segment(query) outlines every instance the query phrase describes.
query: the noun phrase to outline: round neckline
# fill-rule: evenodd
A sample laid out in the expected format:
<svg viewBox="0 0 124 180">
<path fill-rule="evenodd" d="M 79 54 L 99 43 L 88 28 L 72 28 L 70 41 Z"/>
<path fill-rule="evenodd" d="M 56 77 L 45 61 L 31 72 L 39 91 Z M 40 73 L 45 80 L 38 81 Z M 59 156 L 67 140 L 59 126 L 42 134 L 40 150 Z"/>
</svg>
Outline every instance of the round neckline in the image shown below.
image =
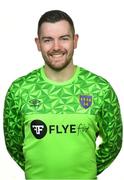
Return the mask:
<svg viewBox="0 0 124 180">
<path fill-rule="evenodd" d="M 44 70 L 44 66 L 42 66 L 41 71 L 42 76 L 44 80 L 51 84 L 53 84 L 59 86 L 66 85 L 72 83 L 77 77 L 79 73 L 80 68 L 76 65 L 75 71 L 72 77 L 69 79 L 65 81 L 61 82 L 57 82 L 52 80 L 47 77 Z"/>
</svg>

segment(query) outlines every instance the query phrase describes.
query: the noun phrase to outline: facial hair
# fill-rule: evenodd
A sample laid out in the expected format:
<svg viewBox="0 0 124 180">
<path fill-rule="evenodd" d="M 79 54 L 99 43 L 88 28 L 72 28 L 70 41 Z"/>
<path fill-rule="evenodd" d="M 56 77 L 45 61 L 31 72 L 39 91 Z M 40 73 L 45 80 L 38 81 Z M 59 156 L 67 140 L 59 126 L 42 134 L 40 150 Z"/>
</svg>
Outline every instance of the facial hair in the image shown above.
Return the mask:
<svg viewBox="0 0 124 180">
<path fill-rule="evenodd" d="M 59 50 L 55 51 L 55 50 L 51 52 L 49 52 L 48 51 L 47 56 L 43 54 L 42 55 L 45 62 L 46 65 L 47 63 L 47 67 L 48 66 L 55 71 L 60 71 L 67 67 L 71 62 L 72 61 L 72 57 L 74 52 L 74 50 L 67 56 L 65 61 L 58 66 L 55 66 L 57 65 L 53 63 L 49 60 L 51 59 L 47 57 L 52 56 L 59 54 L 63 54 L 64 55 L 62 56 L 67 55 L 67 51 L 66 50 L 64 51 Z"/>
</svg>

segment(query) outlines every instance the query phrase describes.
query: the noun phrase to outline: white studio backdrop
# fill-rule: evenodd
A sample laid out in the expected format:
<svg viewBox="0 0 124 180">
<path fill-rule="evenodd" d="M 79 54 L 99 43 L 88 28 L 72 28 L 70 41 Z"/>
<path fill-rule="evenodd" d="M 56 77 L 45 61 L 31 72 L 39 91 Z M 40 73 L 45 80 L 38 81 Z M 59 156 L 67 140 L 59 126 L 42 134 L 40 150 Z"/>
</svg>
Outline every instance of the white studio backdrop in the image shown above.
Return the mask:
<svg viewBox="0 0 124 180">
<path fill-rule="evenodd" d="M 41 15 L 48 10 L 57 9 L 63 10 L 69 14 L 74 21 L 76 31 L 79 35 L 79 41 L 77 49 L 75 50 L 74 63 L 79 65 L 105 78 L 111 83 L 117 94 L 120 102 L 123 120 L 124 122 L 124 67 L 123 63 L 124 59 L 124 0 L 86 0 L 70 1 L 64 0 L 60 1 L 56 0 L 51 1 L 49 0 L 10 0 L 1 0 L 0 3 L 0 150 L 1 148 L 0 155 L 0 180 L 25 180 L 23 172 L 13 160 L 8 153 L 4 144 L 3 127 L 3 107 L 5 95 L 12 81 L 43 65 L 43 61 L 40 54 L 37 50 L 34 40 L 37 30 L 37 24 Z M 124 149 L 122 148 L 121 152 L 111 166 L 98 176 L 98 180 L 123 180 L 124 178 L 123 164 L 124 154 Z"/>
</svg>

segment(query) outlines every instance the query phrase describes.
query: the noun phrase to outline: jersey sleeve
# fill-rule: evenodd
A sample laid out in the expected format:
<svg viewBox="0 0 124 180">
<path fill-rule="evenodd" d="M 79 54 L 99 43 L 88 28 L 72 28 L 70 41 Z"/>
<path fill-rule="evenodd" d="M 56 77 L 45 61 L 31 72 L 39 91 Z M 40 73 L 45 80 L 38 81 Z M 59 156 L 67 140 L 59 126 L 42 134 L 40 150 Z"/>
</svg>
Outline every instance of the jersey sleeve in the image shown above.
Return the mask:
<svg viewBox="0 0 124 180">
<path fill-rule="evenodd" d="M 23 170 L 24 170 L 24 165 L 23 148 L 23 143 L 24 135 L 22 119 L 19 108 L 19 104 L 18 97 L 17 93 L 16 88 L 14 90 L 13 86 L 11 86 L 7 93 L 5 100 L 4 111 L 4 133 L 6 146 L 8 151 L 12 157 Z"/>
<path fill-rule="evenodd" d="M 96 152 L 97 170 L 97 174 L 99 174 L 107 168 L 117 156 L 121 148 L 122 144 L 122 123 L 120 109 L 119 103 L 116 95 L 114 91 L 110 85 L 109 86 L 109 87 L 105 93 L 105 94 L 103 97 L 103 103 L 101 111 L 101 119 L 99 125 L 99 129 L 100 129 L 99 133 L 102 139 L 102 143 L 99 146 Z"/>
</svg>

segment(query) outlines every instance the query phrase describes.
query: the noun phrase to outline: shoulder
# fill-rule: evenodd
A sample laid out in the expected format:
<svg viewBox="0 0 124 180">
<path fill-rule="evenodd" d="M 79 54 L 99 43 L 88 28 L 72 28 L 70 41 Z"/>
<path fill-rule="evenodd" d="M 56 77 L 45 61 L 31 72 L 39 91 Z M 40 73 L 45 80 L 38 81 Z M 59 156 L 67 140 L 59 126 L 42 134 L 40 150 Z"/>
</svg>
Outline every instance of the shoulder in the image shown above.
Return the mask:
<svg viewBox="0 0 124 180">
<path fill-rule="evenodd" d="M 92 83 L 94 81 L 95 82 L 99 82 L 97 83 L 101 82 L 102 83 L 109 84 L 109 83 L 105 78 L 90 71 L 85 69 L 85 68 L 80 67 L 80 78 L 81 76 L 83 80 L 83 78 L 90 81 L 90 79 Z"/>
<path fill-rule="evenodd" d="M 107 82 L 109 81 L 103 77 L 92 72 L 81 67 L 80 68 L 80 72 L 79 77 L 82 82 L 88 86 L 93 88 L 94 89 L 101 89 L 102 91 L 107 90 L 113 89 L 112 88 L 112 87 L 110 83 L 111 82 Z"/>
<path fill-rule="evenodd" d="M 12 82 L 10 87 L 9 90 L 10 91 L 15 91 L 16 92 L 21 89 L 29 85 L 30 86 L 32 84 L 36 83 L 40 76 L 41 72 L 41 68 L 34 70 L 31 72 L 23 76 L 18 78 Z"/>
<path fill-rule="evenodd" d="M 88 92 L 92 94 L 96 97 L 102 98 L 103 101 L 101 102 L 106 102 L 111 100 L 111 102 L 115 102 L 119 101 L 116 99 L 118 99 L 115 91 L 110 83 L 110 82 L 103 77 L 94 73 L 83 68 L 80 68 L 80 72 L 79 77 L 80 75 L 80 81 L 82 85 L 82 88 L 86 89 L 86 92 L 88 89 Z M 98 99 L 97 100 L 98 102 Z"/>
</svg>

